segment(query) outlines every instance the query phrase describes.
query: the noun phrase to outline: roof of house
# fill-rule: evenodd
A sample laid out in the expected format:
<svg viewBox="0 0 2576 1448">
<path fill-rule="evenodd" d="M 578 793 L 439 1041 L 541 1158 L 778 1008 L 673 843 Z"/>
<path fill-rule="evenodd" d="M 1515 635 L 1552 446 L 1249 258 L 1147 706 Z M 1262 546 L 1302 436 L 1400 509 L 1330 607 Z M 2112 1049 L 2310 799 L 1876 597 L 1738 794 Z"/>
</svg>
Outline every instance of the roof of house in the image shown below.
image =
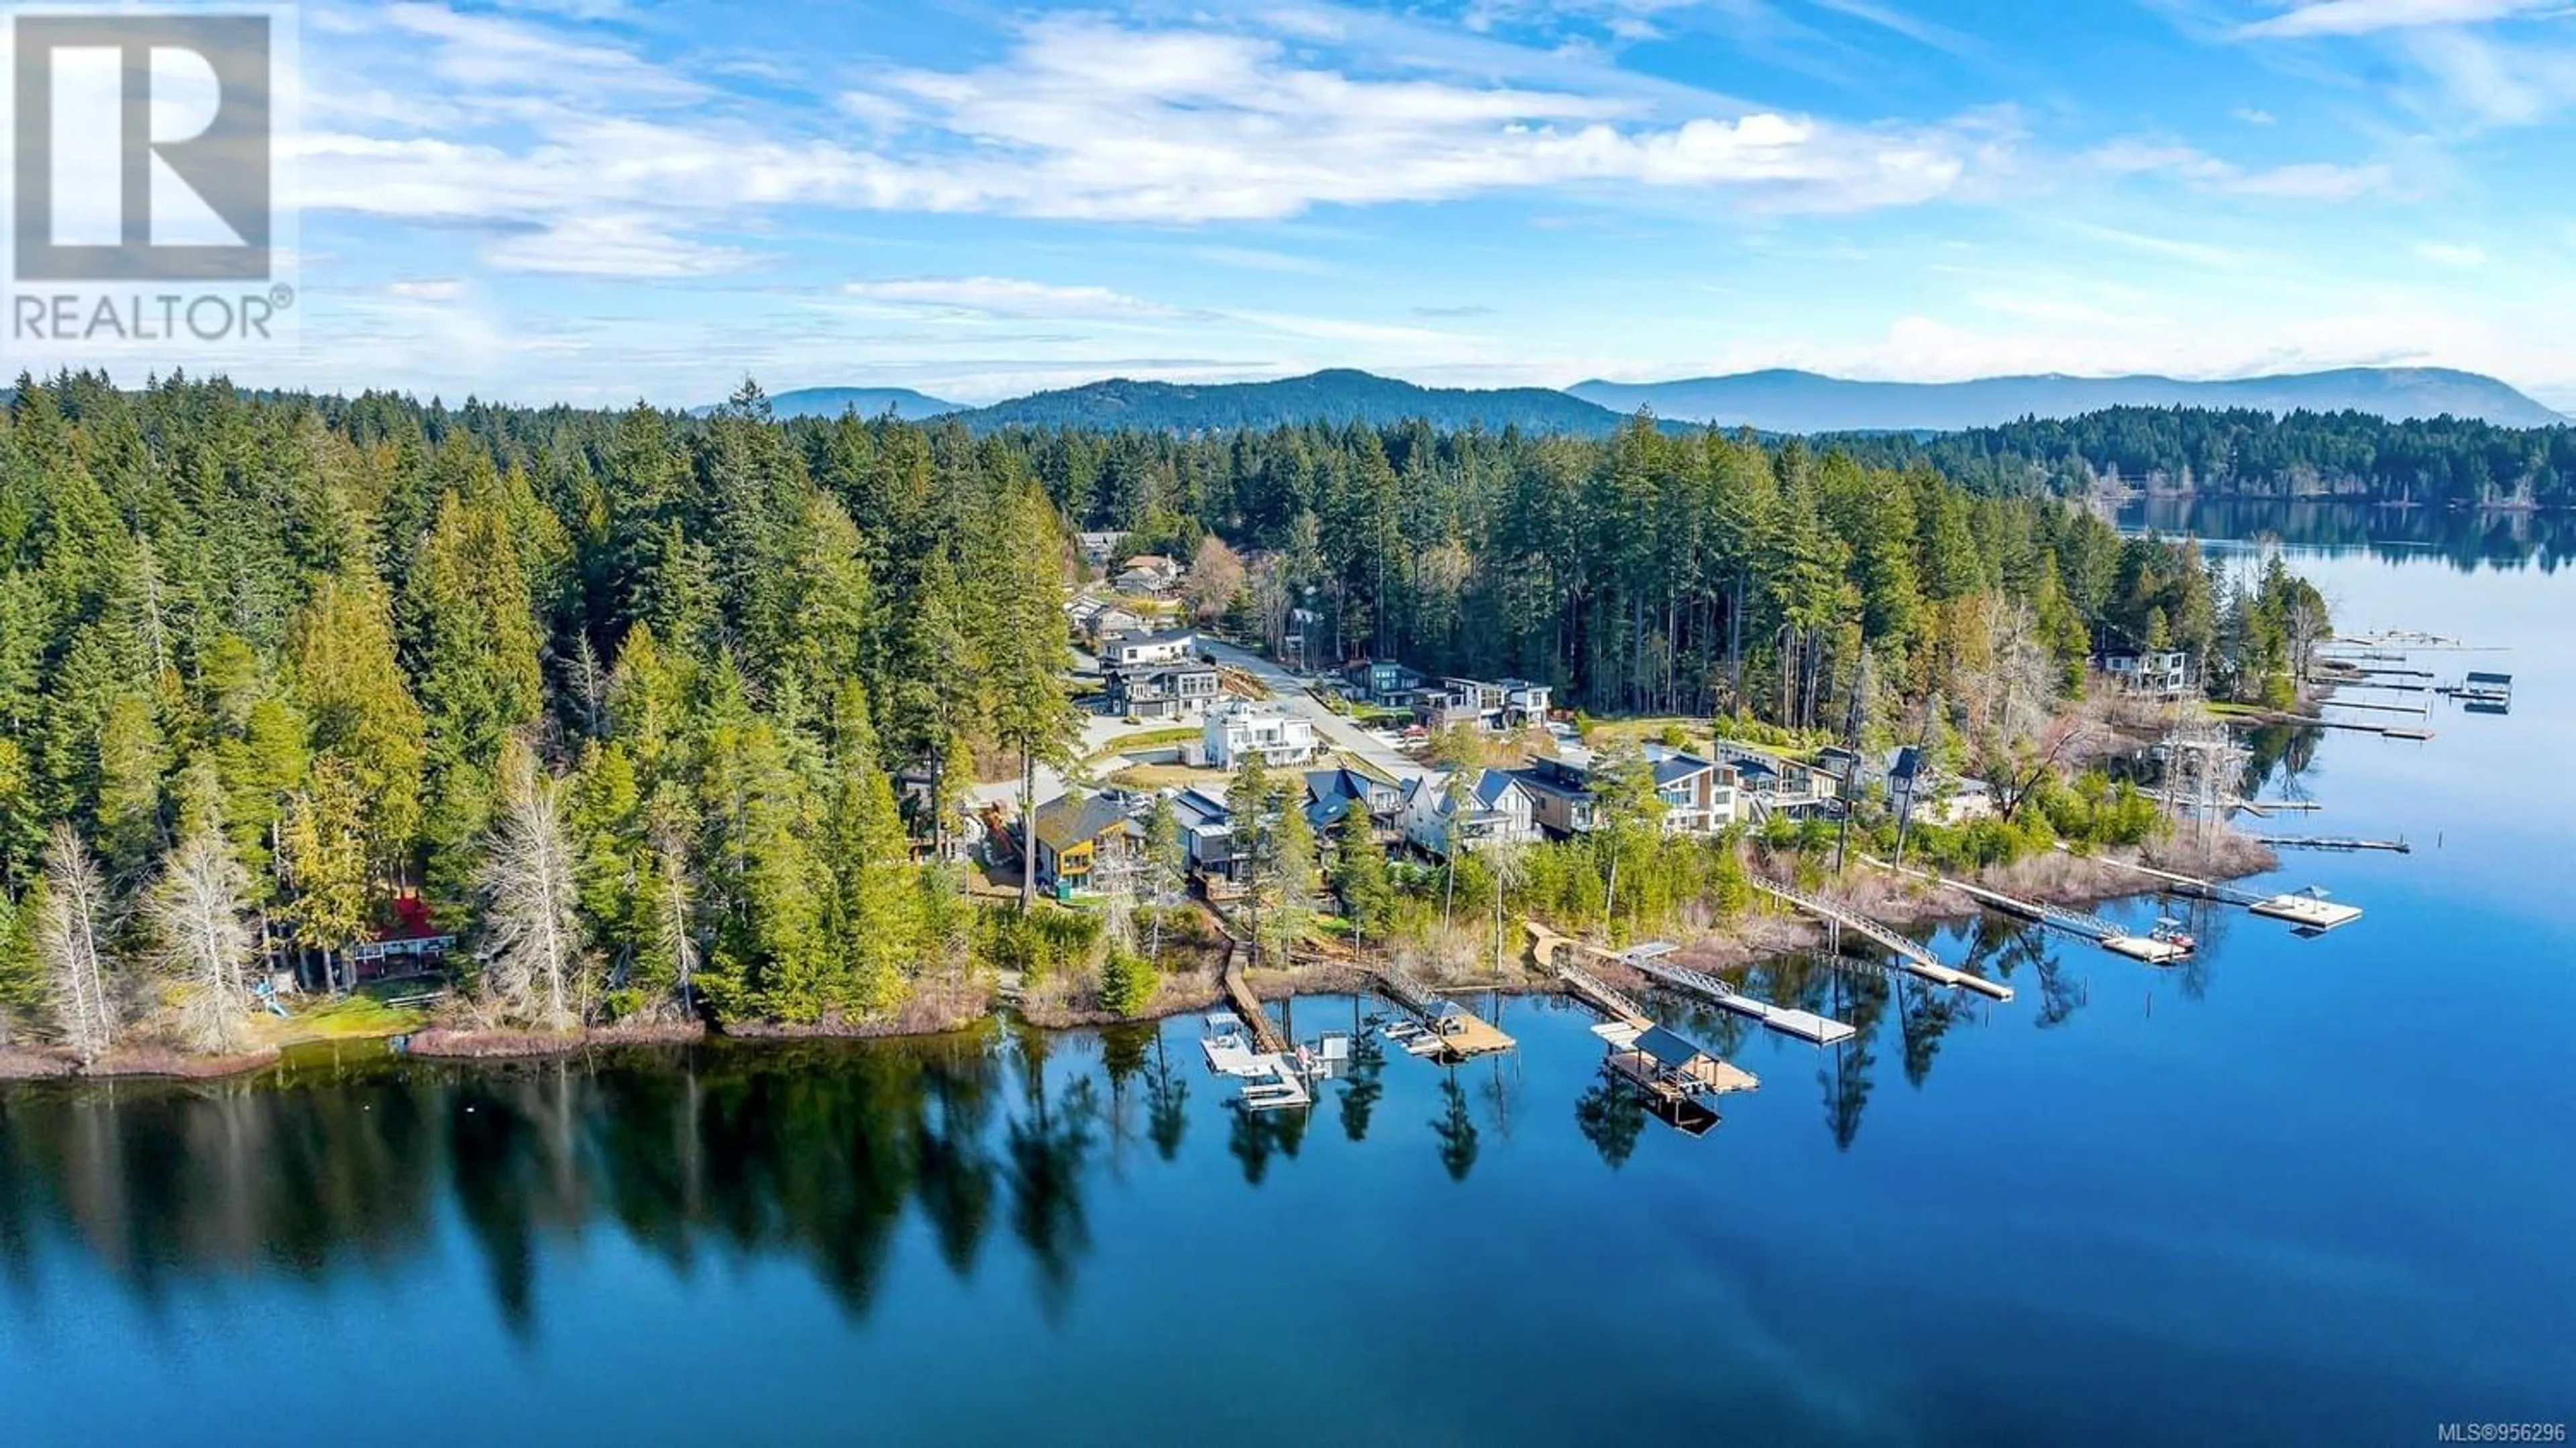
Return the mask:
<svg viewBox="0 0 2576 1448">
<path fill-rule="evenodd" d="M 1038 806 L 1033 827 L 1038 840 L 1057 852 L 1115 833 L 1129 832 L 1136 828 L 1128 812 L 1128 801 L 1125 796 L 1106 793 L 1084 796 L 1067 793 Z"/>
<path fill-rule="evenodd" d="M 1181 790 L 1173 799 L 1174 813 L 1183 827 L 1202 831 L 1230 827 L 1231 812 L 1226 803 L 1195 788 Z"/>
<path fill-rule="evenodd" d="M 1651 761 L 1654 783 L 1659 788 L 1669 787 L 1712 771 L 1717 767 L 1714 763 L 1688 754 L 1674 752 L 1652 756 Z"/>
<path fill-rule="evenodd" d="M 1512 771 L 1489 768 L 1481 771 L 1471 791 L 1475 799 L 1489 811 L 1498 808 L 1502 799 L 1513 789 L 1519 787 L 1520 781 Z"/>
<path fill-rule="evenodd" d="M 1514 772 L 1524 789 L 1570 800 L 1583 800 L 1591 797 L 1591 791 L 1579 771 L 1563 768 L 1552 770 L 1546 767 L 1559 761 L 1535 761 L 1532 765 Z"/>
<path fill-rule="evenodd" d="M 1145 554 L 1128 557 L 1121 565 L 1122 569 L 1134 571 L 1179 571 L 1180 565 L 1174 560 L 1164 555 Z"/>
</svg>

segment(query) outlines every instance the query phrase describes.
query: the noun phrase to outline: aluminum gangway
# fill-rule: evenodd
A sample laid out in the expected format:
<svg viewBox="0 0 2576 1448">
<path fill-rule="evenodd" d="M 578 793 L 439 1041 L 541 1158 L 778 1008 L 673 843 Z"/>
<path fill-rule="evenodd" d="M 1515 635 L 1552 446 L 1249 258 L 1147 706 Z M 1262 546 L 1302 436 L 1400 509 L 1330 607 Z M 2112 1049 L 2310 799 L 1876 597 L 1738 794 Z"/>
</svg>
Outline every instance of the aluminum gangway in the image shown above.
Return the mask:
<svg viewBox="0 0 2576 1448">
<path fill-rule="evenodd" d="M 1998 1001 L 2009 1002 L 2015 997 L 2011 987 L 1946 965 L 1919 943 L 1851 911 L 1795 889 L 1753 876 L 1750 880 L 1752 887 L 1882 946 L 1896 958 L 1897 969 L 1939 985 L 1973 991 Z"/>
</svg>

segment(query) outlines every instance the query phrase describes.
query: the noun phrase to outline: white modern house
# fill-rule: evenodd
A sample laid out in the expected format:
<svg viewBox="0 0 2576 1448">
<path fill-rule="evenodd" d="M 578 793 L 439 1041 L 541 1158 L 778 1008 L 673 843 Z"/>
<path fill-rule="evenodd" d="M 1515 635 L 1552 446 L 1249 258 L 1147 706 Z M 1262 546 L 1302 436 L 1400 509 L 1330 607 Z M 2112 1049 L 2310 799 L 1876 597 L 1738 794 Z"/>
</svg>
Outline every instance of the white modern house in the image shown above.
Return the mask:
<svg viewBox="0 0 2576 1448">
<path fill-rule="evenodd" d="M 1319 753 L 1314 723 L 1306 717 L 1286 713 L 1273 706 L 1233 699 L 1211 708 L 1202 731 L 1204 761 L 1211 767 L 1232 770 L 1246 755 L 1257 754 L 1270 766 L 1302 765 Z"/>
<path fill-rule="evenodd" d="M 1099 653 L 1103 670 L 1115 671 L 1165 666 L 1192 660 L 1197 650 L 1198 636 L 1194 630 L 1179 629 L 1156 632 L 1126 632 L 1103 636 Z"/>
<path fill-rule="evenodd" d="M 2193 688 L 2189 654 L 2175 650 L 2156 650 L 2136 653 L 2107 655 L 2101 659 L 2101 670 L 2119 691 L 2131 695 L 2169 700 L 2185 698 Z"/>
</svg>

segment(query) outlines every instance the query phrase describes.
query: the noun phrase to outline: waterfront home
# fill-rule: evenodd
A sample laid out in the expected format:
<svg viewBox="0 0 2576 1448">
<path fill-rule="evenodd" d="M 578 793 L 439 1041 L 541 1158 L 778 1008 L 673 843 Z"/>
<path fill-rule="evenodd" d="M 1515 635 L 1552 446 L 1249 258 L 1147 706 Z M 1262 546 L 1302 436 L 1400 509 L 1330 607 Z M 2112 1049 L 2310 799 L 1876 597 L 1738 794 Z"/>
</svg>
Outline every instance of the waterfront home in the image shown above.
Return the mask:
<svg viewBox="0 0 2576 1448">
<path fill-rule="evenodd" d="M 1037 807 L 1033 826 L 1037 879 L 1041 889 L 1089 888 L 1104 868 L 1134 862 L 1142 857 L 1145 830 L 1135 817 L 1135 798 L 1116 790 L 1086 796 L 1076 791 L 1055 797 Z"/>
<path fill-rule="evenodd" d="M 1085 563 L 1094 567 L 1105 566 L 1128 535 L 1123 532 L 1113 531 L 1087 531 L 1076 534 L 1078 549 Z"/>
<path fill-rule="evenodd" d="M 1560 758 L 1539 758 L 1514 773 L 1532 799 L 1534 822 L 1548 838 L 1562 840 L 1592 830 L 1596 803 L 1585 762 Z"/>
<path fill-rule="evenodd" d="M 1541 838 L 1535 815 L 1536 799 L 1511 771 L 1490 768 L 1477 771 L 1462 790 L 1451 787 L 1455 775 L 1411 778 L 1404 786 L 1403 822 L 1406 839 L 1425 854 L 1446 859 L 1453 838 L 1462 848 L 1482 848 L 1500 844 L 1535 843 Z"/>
<path fill-rule="evenodd" d="M 1741 781 L 1735 768 L 1664 746 L 1649 744 L 1644 751 L 1652 772 L 1657 796 L 1664 807 L 1662 826 L 1666 834 L 1701 835 L 1715 834 L 1738 821 Z"/>
<path fill-rule="evenodd" d="M 1220 696 L 1220 680 L 1215 666 L 1199 662 L 1187 662 L 1158 667 L 1121 669 L 1109 675 L 1107 699 L 1112 713 L 1141 720 L 1201 718 Z"/>
<path fill-rule="evenodd" d="M 1376 773 L 1346 766 L 1307 773 L 1304 777 L 1308 819 L 1318 839 L 1335 836 L 1348 812 L 1359 809 L 1370 818 L 1371 837 L 1381 844 L 1391 844 L 1402 837 L 1403 794 L 1400 785 Z"/>
<path fill-rule="evenodd" d="M 1223 799 L 1194 787 L 1172 795 L 1173 812 L 1180 831 L 1188 871 L 1214 886 L 1218 882 L 1232 882 L 1239 877 L 1244 861 L 1239 851 L 1230 808 Z"/>
<path fill-rule="evenodd" d="M 1104 671 L 1111 672 L 1176 664 L 1195 659 L 1199 635 L 1189 628 L 1156 632 L 1129 631 L 1102 637 L 1099 656 Z"/>
<path fill-rule="evenodd" d="M 2177 700 L 2188 696 L 2194 688 L 2189 654 L 2176 650 L 2151 650 L 2104 655 L 2099 661 L 2100 672 L 2123 694 L 2162 700 Z"/>
<path fill-rule="evenodd" d="M 1257 753 L 1270 766 L 1303 765 L 1317 756 L 1318 746 L 1314 723 L 1304 716 L 1289 714 L 1273 706 L 1242 700 L 1228 700 L 1209 710 L 1202 734 L 1202 758 L 1211 767 L 1231 770 L 1246 756 Z"/>
<path fill-rule="evenodd" d="M 1992 816 L 1995 812 L 1994 791 L 1986 781 L 1948 775 L 1936 769 L 1922 748 L 1906 746 L 1884 752 L 1872 773 L 1887 789 L 1891 808 L 1901 812 L 1910 809 L 1911 820 L 1943 825 L 1957 825 Z"/>
<path fill-rule="evenodd" d="M 1744 746 L 1719 741 L 1715 748 L 1716 761 L 1734 772 L 1738 788 L 1737 818 L 1751 821 L 1778 814 L 1797 820 L 1832 813 L 1843 791 L 1838 776 L 1816 766 Z"/>
</svg>

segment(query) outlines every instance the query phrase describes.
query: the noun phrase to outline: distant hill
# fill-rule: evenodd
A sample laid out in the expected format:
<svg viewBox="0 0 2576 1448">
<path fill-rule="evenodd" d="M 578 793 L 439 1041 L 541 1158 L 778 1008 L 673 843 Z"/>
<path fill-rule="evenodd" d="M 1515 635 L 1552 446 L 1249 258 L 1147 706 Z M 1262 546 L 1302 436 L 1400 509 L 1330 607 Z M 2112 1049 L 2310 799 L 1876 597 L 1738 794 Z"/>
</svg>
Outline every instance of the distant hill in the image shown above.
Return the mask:
<svg viewBox="0 0 2576 1448">
<path fill-rule="evenodd" d="M 1567 392 L 1621 414 L 1649 408 L 1660 418 L 1798 434 L 1870 431 L 1950 431 L 2001 425 L 2026 417 L 2070 418 L 2115 407 L 2249 408 L 2273 412 L 2354 410 L 2396 420 L 2447 415 L 2518 427 L 2555 425 L 2569 420 L 2499 380 L 2473 373 L 2431 368 L 2352 368 L 2312 373 L 2202 382 L 2147 375 L 2101 378 L 2048 375 L 2003 377 L 1939 384 L 1849 381 L 1791 369 L 1642 384 L 1586 381 Z"/>
<path fill-rule="evenodd" d="M 1523 388 L 1487 390 L 1425 387 L 1354 370 L 1328 370 L 1305 376 L 1258 383 L 1192 384 L 1114 379 L 1019 398 L 964 413 L 963 420 L 979 432 L 1008 426 L 1148 429 L 1190 432 L 1322 422 L 1382 425 L 1420 419 L 1443 431 L 1477 426 L 1496 431 L 1512 425 L 1531 432 L 1608 434 L 1623 421 L 1621 414 L 1551 389 Z"/>
<path fill-rule="evenodd" d="M 895 387 L 824 387 L 798 389 L 772 395 L 768 400 L 776 418 L 817 417 L 836 418 L 853 409 L 862 417 L 877 417 L 891 410 L 900 420 L 917 421 L 966 410 L 963 405 L 932 397 L 911 389 Z M 692 415 L 704 415 L 714 410 L 713 404 L 691 409 Z"/>
</svg>

